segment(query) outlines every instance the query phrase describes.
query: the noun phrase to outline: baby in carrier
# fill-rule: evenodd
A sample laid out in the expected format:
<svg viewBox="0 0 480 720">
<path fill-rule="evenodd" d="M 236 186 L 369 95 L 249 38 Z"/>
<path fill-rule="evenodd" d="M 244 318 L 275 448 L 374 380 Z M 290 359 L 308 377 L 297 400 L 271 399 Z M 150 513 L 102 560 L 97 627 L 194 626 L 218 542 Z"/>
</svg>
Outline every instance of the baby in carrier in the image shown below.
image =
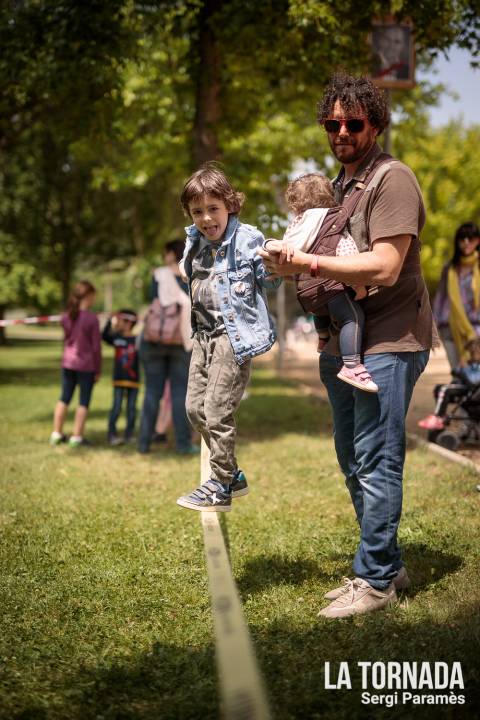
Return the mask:
<svg viewBox="0 0 480 720">
<path fill-rule="evenodd" d="M 361 350 L 365 318 L 363 310 L 357 301 L 364 298 L 368 293 L 364 286 L 346 287 L 343 290 L 337 290 L 326 302 L 324 309 L 314 316 L 316 329 L 319 336 L 318 347 L 319 352 L 324 348 L 329 338 L 329 328 L 333 320 L 339 331 L 339 346 L 344 364 L 337 376 L 341 380 L 367 392 L 378 392 L 378 387 L 361 361 Z M 288 185 L 285 196 L 289 208 L 295 216 L 285 233 L 282 241 L 267 240 L 264 246 L 270 253 L 283 250 L 298 249 L 308 253 L 318 235 L 329 209 L 336 206 L 332 183 L 321 173 L 310 173 L 297 178 Z M 341 235 L 334 251 L 338 257 L 359 253 L 355 241 L 346 229 Z"/>
</svg>

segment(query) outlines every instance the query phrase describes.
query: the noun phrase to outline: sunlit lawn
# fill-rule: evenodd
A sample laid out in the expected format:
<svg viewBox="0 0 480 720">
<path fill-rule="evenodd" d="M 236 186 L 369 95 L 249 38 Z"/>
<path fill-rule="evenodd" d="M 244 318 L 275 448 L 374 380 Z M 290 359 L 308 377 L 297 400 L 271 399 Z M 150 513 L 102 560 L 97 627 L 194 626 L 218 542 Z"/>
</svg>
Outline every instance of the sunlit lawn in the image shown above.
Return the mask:
<svg viewBox="0 0 480 720">
<path fill-rule="evenodd" d="M 87 434 L 97 445 L 90 450 L 48 447 L 52 409 L 59 392 L 59 343 L 29 339 L 0 350 L 1 468 L 2 599 L 0 717 L 9 719 L 74 718 L 91 719 L 214 718 L 219 715 L 211 617 L 199 515 L 176 507 L 175 497 L 197 484 L 199 459 L 181 459 L 168 448 L 140 457 L 132 446 L 112 449 L 105 443 L 106 417 L 111 397 L 108 362 L 95 394 Z M 251 485 L 250 496 L 237 500 L 225 523 L 235 575 L 276 718 L 369 718 L 374 711 L 361 705 L 358 677 L 351 692 L 324 690 L 323 662 L 349 661 L 352 669 L 358 660 L 462 661 L 469 704 L 464 708 L 399 706 L 375 710 L 376 717 L 477 717 L 479 697 L 479 495 L 475 490 L 476 478 L 469 471 L 420 450 L 408 453 L 401 541 L 414 586 L 396 607 L 381 613 L 334 623 L 316 618 L 324 593 L 348 572 L 358 536 L 349 500 L 335 461 L 328 408 L 265 370 L 256 370 L 248 398 L 238 413 L 239 434 L 238 457 Z"/>
</svg>

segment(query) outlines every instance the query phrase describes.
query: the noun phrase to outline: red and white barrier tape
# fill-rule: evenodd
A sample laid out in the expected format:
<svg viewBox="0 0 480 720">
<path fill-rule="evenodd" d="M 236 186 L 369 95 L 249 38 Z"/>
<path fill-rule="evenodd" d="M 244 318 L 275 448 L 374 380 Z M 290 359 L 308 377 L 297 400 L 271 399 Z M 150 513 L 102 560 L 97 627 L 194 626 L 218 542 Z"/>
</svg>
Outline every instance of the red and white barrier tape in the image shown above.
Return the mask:
<svg viewBox="0 0 480 720">
<path fill-rule="evenodd" d="M 44 324 L 50 322 L 59 322 L 61 318 L 61 315 L 50 315 L 46 316 L 42 316 L 22 318 L 0 320 L 0 327 L 5 327 L 20 324 Z"/>
<path fill-rule="evenodd" d="M 32 317 L 0 320 L 0 327 L 6 327 L 14 325 L 24 324 L 28 325 L 41 324 L 60 322 L 62 315 L 48 315 L 46 316 L 36 316 Z M 117 313 L 116 316 L 129 321 L 136 323 L 138 318 L 136 314 L 128 313 Z M 102 319 L 111 315 L 105 312 L 100 313 L 98 313 L 98 317 Z"/>
</svg>

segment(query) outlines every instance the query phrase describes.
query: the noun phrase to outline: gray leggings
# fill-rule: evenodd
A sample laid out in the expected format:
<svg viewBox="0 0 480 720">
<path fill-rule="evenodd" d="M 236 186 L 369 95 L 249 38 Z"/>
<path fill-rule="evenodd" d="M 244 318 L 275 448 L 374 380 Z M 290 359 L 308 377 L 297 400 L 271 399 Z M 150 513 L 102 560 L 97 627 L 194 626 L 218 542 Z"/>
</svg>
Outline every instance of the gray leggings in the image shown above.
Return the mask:
<svg viewBox="0 0 480 720">
<path fill-rule="evenodd" d="M 317 330 L 326 330 L 329 326 L 332 319 L 339 328 L 339 344 L 340 350 L 344 363 L 347 367 L 353 367 L 361 362 L 361 350 L 365 320 L 364 312 L 359 303 L 353 300 L 353 291 L 346 291 L 335 296 L 327 304 L 329 315 L 315 318 L 315 326 Z"/>
</svg>

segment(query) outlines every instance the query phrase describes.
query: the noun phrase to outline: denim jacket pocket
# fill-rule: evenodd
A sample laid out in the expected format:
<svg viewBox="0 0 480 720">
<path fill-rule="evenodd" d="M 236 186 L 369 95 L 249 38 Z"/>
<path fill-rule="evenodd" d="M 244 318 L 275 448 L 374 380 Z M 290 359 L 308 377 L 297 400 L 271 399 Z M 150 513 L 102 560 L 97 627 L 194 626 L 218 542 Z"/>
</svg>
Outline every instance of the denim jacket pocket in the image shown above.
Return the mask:
<svg viewBox="0 0 480 720">
<path fill-rule="evenodd" d="M 235 270 L 228 270 L 228 277 L 233 301 L 237 300 L 241 302 L 242 300 L 248 303 L 254 301 L 255 293 L 255 280 L 253 270 L 250 264 L 246 264 L 237 267 Z"/>
</svg>

